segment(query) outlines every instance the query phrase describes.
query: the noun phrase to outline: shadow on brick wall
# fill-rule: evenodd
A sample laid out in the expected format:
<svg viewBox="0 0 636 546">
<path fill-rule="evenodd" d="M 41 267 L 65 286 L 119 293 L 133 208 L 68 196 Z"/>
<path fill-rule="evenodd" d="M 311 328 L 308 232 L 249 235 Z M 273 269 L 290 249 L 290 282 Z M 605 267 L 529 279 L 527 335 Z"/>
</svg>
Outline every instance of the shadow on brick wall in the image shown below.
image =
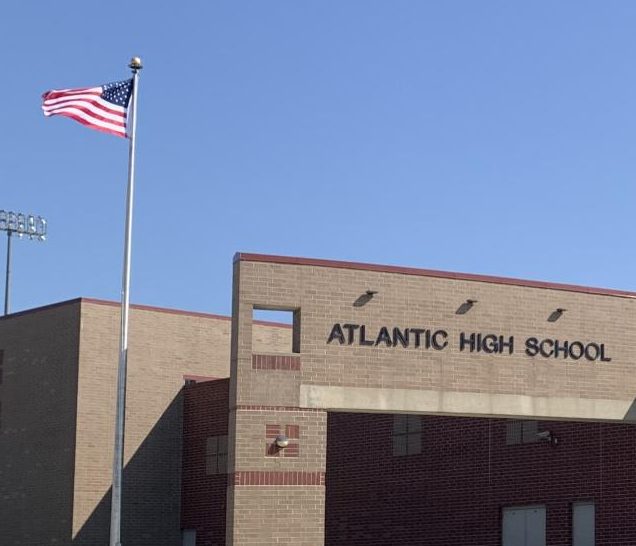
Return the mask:
<svg viewBox="0 0 636 546">
<path fill-rule="evenodd" d="M 126 546 L 174 546 L 181 544 L 180 529 L 181 480 L 183 391 L 179 391 L 124 469 L 122 500 L 122 543 Z M 103 546 L 109 543 L 111 500 L 110 489 L 72 541 L 72 546 Z"/>
</svg>

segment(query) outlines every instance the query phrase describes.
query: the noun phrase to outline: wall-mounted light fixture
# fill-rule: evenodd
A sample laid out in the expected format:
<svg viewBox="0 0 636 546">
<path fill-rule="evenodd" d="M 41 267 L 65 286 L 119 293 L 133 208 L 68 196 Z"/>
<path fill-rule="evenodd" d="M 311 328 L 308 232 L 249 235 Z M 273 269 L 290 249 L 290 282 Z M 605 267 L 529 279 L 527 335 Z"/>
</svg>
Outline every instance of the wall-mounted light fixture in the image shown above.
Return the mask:
<svg viewBox="0 0 636 546">
<path fill-rule="evenodd" d="M 463 302 L 457 310 L 456 309 L 456 314 L 461 315 L 462 315 L 468 312 L 474 305 L 474 304 L 478 302 L 478 300 L 472 299 L 467 299 L 464 303 Z"/>
<path fill-rule="evenodd" d="M 548 322 L 556 322 L 563 314 L 566 310 L 567 309 L 561 308 L 557 308 L 556 310 L 552 312 L 548 318 Z"/>
<path fill-rule="evenodd" d="M 547 430 L 545 431 L 538 432 L 537 431 L 536 436 L 540 441 L 542 441 L 550 443 L 550 445 L 554 446 L 558 445 L 558 439 L 551 431 Z"/>
<path fill-rule="evenodd" d="M 275 441 L 276 448 L 283 449 L 289 446 L 289 440 L 287 436 L 283 434 L 278 434 L 280 435 L 277 435 Z"/>
<path fill-rule="evenodd" d="M 364 294 L 360 295 L 354 302 L 353 305 L 355 307 L 361 307 L 365 305 L 372 299 L 373 299 L 374 295 L 378 293 L 378 291 L 367 289 Z"/>
</svg>

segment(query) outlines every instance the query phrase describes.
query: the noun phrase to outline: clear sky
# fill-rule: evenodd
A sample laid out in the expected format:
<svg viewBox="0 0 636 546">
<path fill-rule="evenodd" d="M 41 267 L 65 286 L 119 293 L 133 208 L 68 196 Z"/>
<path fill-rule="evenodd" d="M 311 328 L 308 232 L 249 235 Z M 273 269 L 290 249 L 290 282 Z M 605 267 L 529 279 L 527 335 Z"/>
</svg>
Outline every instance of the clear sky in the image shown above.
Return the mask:
<svg viewBox="0 0 636 546">
<path fill-rule="evenodd" d="M 0 59 L 4 74 L 0 107 L 0 208 L 47 216 L 50 236 L 46 243 L 14 242 L 12 309 L 16 311 L 80 296 L 119 300 L 128 141 L 91 130 L 65 118 L 43 118 L 39 96 L 47 89 L 93 85 L 127 78 L 129 57 L 140 54 L 144 62 L 140 87 L 131 298 L 136 303 L 226 314 L 230 312 L 232 255 L 238 251 L 392 264 L 636 290 L 636 3 L 632 0 L 591 1 L 439 0 L 114 1 L 107 4 L 74 0 L 53 4 L 29 0 L 6 0 L 0 18 Z M 0 268 L 3 272 L 7 238 L 0 238 Z"/>
</svg>

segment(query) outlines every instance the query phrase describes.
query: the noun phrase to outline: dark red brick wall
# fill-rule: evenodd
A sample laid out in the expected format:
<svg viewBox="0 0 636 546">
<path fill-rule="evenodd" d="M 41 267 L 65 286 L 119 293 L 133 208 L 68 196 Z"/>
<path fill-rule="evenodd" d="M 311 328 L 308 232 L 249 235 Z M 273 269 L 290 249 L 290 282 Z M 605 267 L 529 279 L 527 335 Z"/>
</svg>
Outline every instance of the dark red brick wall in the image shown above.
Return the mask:
<svg viewBox="0 0 636 546">
<path fill-rule="evenodd" d="M 225 544 L 225 529 L 227 474 L 217 475 L 206 475 L 205 449 L 207 437 L 228 434 L 229 379 L 218 380 L 186 385 L 184 389 L 184 401 L 182 489 L 182 505 L 181 524 L 183 529 L 197 529 L 197 546 L 219 546 Z"/>
<path fill-rule="evenodd" d="M 423 417 L 421 454 L 402 457 L 392 456 L 392 415 L 334 414 L 329 414 L 326 485 L 326 545 L 362 545 L 495 546 L 501 545 L 501 513 L 504 506 L 544 504 L 547 516 L 547 545 L 571 546 L 571 508 L 573 502 L 594 500 L 596 507 L 596 546 L 636 546 L 636 430 L 632 425 L 592 423 L 541 422 L 538 430 L 551 430 L 560 441 L 556 447 L 541 443 L 506 446 L 506 420 L 445 417 Z"/>
<path fill-rule="evenodd" d="M 549 430 L 560 440 L 556 448 L 545 442 L 506 446 L 506 420 L 430 416 L 422 418 L 422 454 L 393 457 L 392 437 L 393 415 L 330 413 L 328 423 L 325 536 L 327 546 L 419 545 L 434 546 L 499 546 L 501 542 L 501 515 L 503 506 L 545 504 L 547 516 L 547 543 L 551 546 L 571 546 L 571 503 L 578 501 L 594 501 L 596 508 L 596 546 L 636 546 L 636 426 L 602 423 L 546 422 L 539 423 L 539 430 Z M 184 390 L 184 426 L 182 528 L 197 529 L 197 546 L 225 545 L 225 515 L 227 475 L 205 475 L 205 439 L 210 436 L 227 434 L 229 381 L 225 379 L 186 386 Z"/>
</svg>

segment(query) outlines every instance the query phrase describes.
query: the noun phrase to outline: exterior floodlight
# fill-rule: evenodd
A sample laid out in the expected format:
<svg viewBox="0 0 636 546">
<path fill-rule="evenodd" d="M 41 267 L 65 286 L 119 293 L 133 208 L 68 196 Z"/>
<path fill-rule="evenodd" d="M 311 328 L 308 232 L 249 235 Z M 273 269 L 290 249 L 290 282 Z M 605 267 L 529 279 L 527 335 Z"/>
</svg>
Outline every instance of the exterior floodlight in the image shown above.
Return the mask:
<svg viewBox="0 0 636 546">
<path fill-rule="evenodd" d="M 47 223 L 45 219 L 40 216 L 36 216 L 10 211 L 0 210 L 0 231 L 7 231 L 7 255 L 6 270 L 5 293 L 4 316 L 9 313 L 10 276 L 11 252 L 11 242 L 13 234 L 16 234 L 20 239 L 26 236 L 31 240 L 35 240 L 42 241 L 46 240 L 47 230 Z"/>
</svg>

